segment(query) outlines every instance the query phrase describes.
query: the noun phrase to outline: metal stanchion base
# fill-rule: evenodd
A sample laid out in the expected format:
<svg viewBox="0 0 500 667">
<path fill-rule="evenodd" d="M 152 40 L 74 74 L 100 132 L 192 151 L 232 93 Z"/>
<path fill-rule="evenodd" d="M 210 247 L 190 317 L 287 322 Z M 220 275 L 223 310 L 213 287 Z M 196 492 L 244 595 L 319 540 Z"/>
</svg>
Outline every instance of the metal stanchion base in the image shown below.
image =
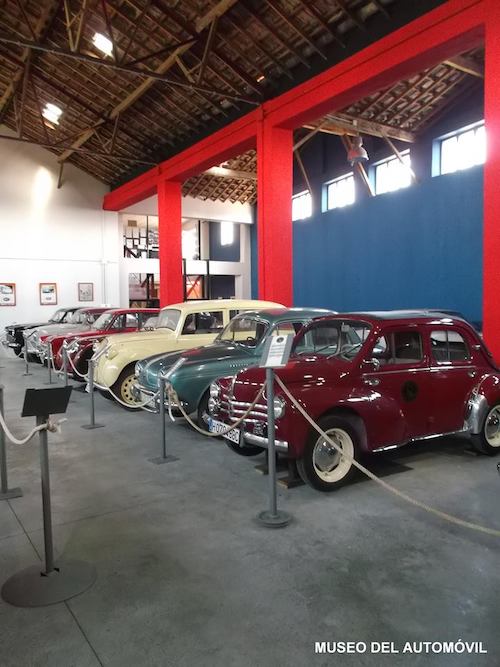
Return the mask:
<svg viewBox="0 0 500 667">
<path fill-rule="evenodd" d="M 168 455 L 165 457 L 162 456 L 158 457 L 154 457 L 147 460 L 151 462 L 151 463 L 158 464 L 158 465 L 166 463 L 178 461 L 180 459 L 179 458 L 173 455 Z"/>
<path fill-rule="evenodd" d="M 21 375 L 23 376 L 29 376 L 34 375 L 30 372 L 26 372 Z"/>
<path fill-rule="evenodd" d="M 57 566 L 56 570 L 45 576 L 41 571 L 41 565 L 34 565 L 15 574 L 4 583 L 1 593 L 3 600 L 17 607 L 36 607 L 49 605 L 64 601 L 84 592 L 94 584 L 97 575 L 94 567 L 87 563 L 79 561 L 61 561 Z"/>
<path fill-rule="evenodd" d="M 281 510 L 277 510 L 276 514 L 271 513 L 268 509 L 258 514 L 256 518 L 258 522 L 262 525 L 266 527 L 273 528 L 278 528 L 287 526 L 292 520 L 292 516 L 286 512 Z"/>
<path fill-rule="evenodd" d="M 22 497 L 23 493 L 20 487 L 16 487 L 12 489 L 8 489 L 5 493 L 0 493 L 0 501 L 3 500 L 7 500 L 15 498 Z"/>
<path fill-rule="evenodd" d="M 91 430 L 105 427 L 105 425 L 95 423 L 97 424 L 94 424 L 82 425 L 81 428 L 87 430 Z"/>
</svg>

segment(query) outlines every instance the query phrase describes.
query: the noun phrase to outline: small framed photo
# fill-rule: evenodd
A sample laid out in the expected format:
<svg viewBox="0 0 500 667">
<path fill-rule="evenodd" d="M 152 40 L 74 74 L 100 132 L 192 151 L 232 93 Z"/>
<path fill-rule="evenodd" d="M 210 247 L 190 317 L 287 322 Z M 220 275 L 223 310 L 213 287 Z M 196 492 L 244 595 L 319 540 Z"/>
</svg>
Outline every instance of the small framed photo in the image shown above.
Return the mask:
<svg viewBox="0 0 500 667">
<path fill-rule="evenodd" d="M 39 287 L 40 305 L 57 305 L 57 283 L 40 283 Z"/>
<path fill-rule="evenodd" d="M 94 299 L 94 284 L 89 282 L 78 283 L 78 301 L 83 302 L 92 302 Z"/>
<path fill-rule="evenodd" d="M 0 306 L 16 306 L 16 287 L 15 283 L 0 283 Z"/>
</svg>

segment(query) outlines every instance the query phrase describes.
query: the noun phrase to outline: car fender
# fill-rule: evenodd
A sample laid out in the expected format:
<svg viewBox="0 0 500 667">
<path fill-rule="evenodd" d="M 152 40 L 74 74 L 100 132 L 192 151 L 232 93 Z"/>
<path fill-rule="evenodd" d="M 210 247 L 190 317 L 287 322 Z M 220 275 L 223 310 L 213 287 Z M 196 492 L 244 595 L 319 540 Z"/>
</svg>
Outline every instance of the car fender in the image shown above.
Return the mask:
<svg viewBox="0 0 500 667">
<path fill-rule="evenodd" d="M 480 434 L 487 414 L 490 408 L 494 405 L 500 403 L 500 378 L 489 374 L 482 377 L 471 393 L 466 407 L 465 424 L 466 430 L 473 434 Z"/>
</svg>

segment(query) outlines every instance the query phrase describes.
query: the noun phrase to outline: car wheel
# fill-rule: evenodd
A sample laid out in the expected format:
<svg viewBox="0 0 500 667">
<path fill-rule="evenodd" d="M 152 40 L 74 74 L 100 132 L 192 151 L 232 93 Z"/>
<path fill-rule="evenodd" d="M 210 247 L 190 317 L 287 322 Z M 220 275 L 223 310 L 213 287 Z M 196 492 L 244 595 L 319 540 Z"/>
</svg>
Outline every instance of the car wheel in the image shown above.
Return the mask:
<svg viewBox="0 0 500 667">
<path fill-rule="evenodd" d="M 127 404 L 127 406 L 121 406 L 127 409 L 132 409 L 138 402 L 133 396 L 131 390 L 132 386 L 136 379 L 134 365 L 130 365 L 123 370 L 115 383 L 111 388 L 114 393 L 118 396 L 120 400 Z"/>
<path fill-rule="evenodd" d="M 319 434 L 316 430 L 312 430 L 306 443 L 302 457 L 297 460 L 297 467 L 300 475 L 304 482 L 316 489 L 322 491 L 333 491 L 351 480 L 356 475 L 356 468 L 348 458 L 343 456 Z M 320 420 L 319 425 L 326 434 L 351 458 L 357 458 L 359 451 L 359 438 L 356 430 L 351 422 L 345 418 L 330 416 Z"/>
<path fill-rule="evenodd" d="M 98 390 L 101 395 L 102 396 L 108 400 L 115 400 L 109 391 L 102 390 Z"/>
<path fill-rule="evenodd" d="M 199 427 L 208 430 L 208 420 L 210 416 L 208 410 L 208 403 L 210 394 L 208 389 L 203 395 L 199 403 L 197 411 L 197 422 Z"/>
<path fill-rule="evenodd" d="M 486 416 L 480 433 L 472 436 L 472 441 L 476 450 L 484 454 L 491 456 L 500 454 L 500 403 L 490 409 Z"/>
</svg>

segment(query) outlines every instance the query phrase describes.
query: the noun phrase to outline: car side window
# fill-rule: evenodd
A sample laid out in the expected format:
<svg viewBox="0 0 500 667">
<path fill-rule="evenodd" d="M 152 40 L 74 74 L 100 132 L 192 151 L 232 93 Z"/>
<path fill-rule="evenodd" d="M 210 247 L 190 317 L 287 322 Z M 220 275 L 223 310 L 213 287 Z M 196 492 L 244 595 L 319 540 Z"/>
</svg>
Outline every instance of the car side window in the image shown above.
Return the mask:
<svg viewBox="0 0 500 667">
<path fill-rule="evenodd" d="M 273 329 L 272 334 L 273 336 L 284 335 L 290 335 L 295 336 L 301 329 L 303 325 L 303 322 L 281 322 Z"/>
<path fill-rule="evenodd" d="M 133 313 L 127 313 L 124 318 L 124 323 L 123 328 L 127 328 L 137 329 L 138 325 L 138 318 L 137 314 Z"/>
<path fill-rule="evenodd" d="M 218 333 L 223 329 L 223 311 L 206 311 L 208 312 L 192 313 L 186 316 L 182 332 L 183 335 L 197 334 Z"/>
<path fill-rule="evenodd" d="M 423 357 L 423 351 L 422 338 L 420 333 L 416 331 L 401 331 L 399 332 L 394 332 L 386 336 L 379 337 L 374 346 L 372 353 L 372 357 L 378 359 L 381 365 L 392 365 L 405 364 L 422 361 Z"/>
<path fill-rule="evenodd" d="M 123 328 L 124 317 L 125 316 L 122 315 L 115 317 L 108 328 L 110 330 Z"/>
<path fill-rule="evenodd" d="M 470 352 L 467 344 L 463 337 L 457 331 L 449 330 L 431 331 L 431 348 L 433 360 L 439 363 L 451 363 L 455 362 L 466 361 L 470 359 Z"/>
</svg>

